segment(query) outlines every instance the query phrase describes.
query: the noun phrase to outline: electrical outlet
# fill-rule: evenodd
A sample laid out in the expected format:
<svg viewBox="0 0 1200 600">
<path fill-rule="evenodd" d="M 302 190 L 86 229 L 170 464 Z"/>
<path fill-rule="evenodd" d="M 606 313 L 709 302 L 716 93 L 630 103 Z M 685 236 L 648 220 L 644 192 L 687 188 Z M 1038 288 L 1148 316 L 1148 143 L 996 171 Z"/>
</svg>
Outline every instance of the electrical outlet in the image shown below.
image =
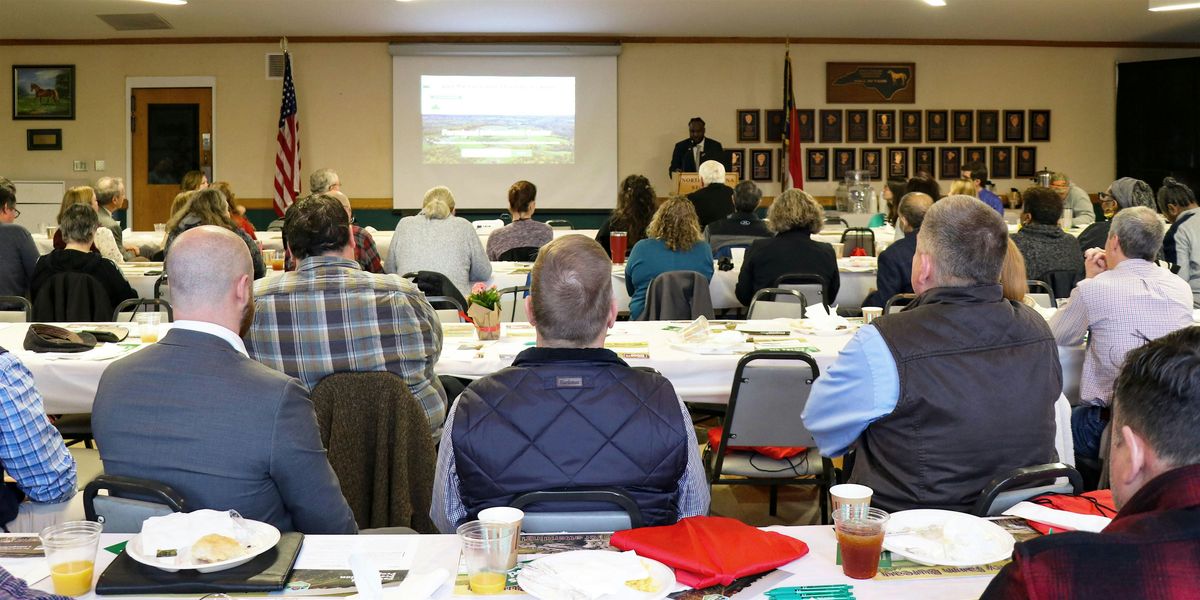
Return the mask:
<svg viewBox="0 0 1200 600">
<path fill-rule="evenodd" d="M 77 172 L 87 172 L 87 165 L 86 161 L 73 161 L 73 170 Z"/>
<path fill-rule="evenodd" d="M 104 171 L 106 168 L 106 160 L 94 160 L 94 171 Z"/>
</svg>

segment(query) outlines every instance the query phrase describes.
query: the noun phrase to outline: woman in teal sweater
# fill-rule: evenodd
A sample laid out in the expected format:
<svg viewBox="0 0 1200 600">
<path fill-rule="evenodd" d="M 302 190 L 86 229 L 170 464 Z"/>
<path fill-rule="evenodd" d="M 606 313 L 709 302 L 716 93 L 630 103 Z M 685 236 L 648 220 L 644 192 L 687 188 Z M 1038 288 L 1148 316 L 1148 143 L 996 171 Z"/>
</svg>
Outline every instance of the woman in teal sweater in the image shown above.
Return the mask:
<svg viewBox="0 0 1200 600">
<path fill-rule="evenodd" d="M 647 229 L 647 238 L 637 242 L 630 253 L 625 268 L 625 279 L 627 291 L 630 295 L 630 319 L 635 321 L 644 309 L 646 293 L 651 283 L 659 274 L 679 270 L 696 271 L 710 281 L 714 272 L 711 246 L 702 240 L 702 234 L 696 212 L 691 202 L 684 196 L 673 196 L 659 207 Z"/>
</svg>

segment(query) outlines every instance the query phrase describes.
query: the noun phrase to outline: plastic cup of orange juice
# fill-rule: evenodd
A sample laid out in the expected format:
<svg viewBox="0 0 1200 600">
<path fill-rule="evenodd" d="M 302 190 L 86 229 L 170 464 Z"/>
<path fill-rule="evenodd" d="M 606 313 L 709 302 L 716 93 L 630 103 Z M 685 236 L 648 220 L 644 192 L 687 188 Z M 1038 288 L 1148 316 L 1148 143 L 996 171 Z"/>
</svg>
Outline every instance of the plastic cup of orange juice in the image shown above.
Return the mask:
<svg viewBox="0 0 1200 600">
<path fill-rule="evenodd" d="M 49 565 L 55 593 L 66 596 L 79 596 L 87 593 L 92 589 L 95 559 L 102 527 L 100 523 L 85 521 L 72 521 L 46 527 L 39 535 Z"/>
<path fill-rule="evenodd" d="M 457 532 L 461 542 L 468 574 L 470 590 L 476 594 L 499 594 L 505 589 L 508 576 L 508 561 L 512 548 L 513 528 L 504 524 L 470 521 L 458 527 Z"/>
</svg>

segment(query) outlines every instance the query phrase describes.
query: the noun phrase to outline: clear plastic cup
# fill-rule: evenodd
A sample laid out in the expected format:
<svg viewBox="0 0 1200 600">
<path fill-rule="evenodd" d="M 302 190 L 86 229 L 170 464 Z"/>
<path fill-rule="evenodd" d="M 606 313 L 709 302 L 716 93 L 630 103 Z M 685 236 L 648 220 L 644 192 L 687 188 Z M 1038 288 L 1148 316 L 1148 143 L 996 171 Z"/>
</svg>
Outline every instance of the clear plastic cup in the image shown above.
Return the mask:
<svg viewBox="0 0 1200 600">
<path fill-rule="evenodd" d="M 161 314 L 157 312 L 152 312 L 148 313 L 140 313 L 135 316 L 135 322 L 137 326 L 138 335 L 142 343 L 153 343 L 157 341 L 159 337 L 159 328 L 161 321 Z"/>
<path fill-rule="evenodd" d="M 81 596 L 91 591 L 94 577 L 94 566 L 102 525 L 96 522 L 84 521 L 71 521 L 47 527 L 39 534 L 51 572 L 51 576 L 55 592 L 67 596 Z"/>
<path fill-rule="evenodd" d="M 882 315 L 883 309 L 879 307 L 863 307 L 862 309 L 864 324 L 869 324 L 876 318 Z"/>
<path fill-rule="evenodd" d="M 166 223 L 155 223 L 153 226 L 156 233 L 162 234 L 166 233 Z"/>
<path fill-rule="evenodd" d="M 890 515 L 882 510 L 861 505 L 860 504 L 843 504 L 833 513 L 836 535 L 841 551 L 843 573 L 848 577 L 856 579 L 871 579 L 877 574 L 886 524 Z"/>
<path fill-rule="evenodd" d="M 509 555 L 512 551 L 513 528 L 502 524 L 484 523 L 477 521 L 470 521 L 458 527 L 457 532 L 461 542 L 471 591 L 477 594 L 497 594 L 504 591 L 507 581 Z"/>
<path fill-rule="evenodd" d="M 507 568 L 511 570 L 517 566 L 519 539 L 524 512 L 519 509 L 508 507 L 492 507 L 479 512 L 478 517 L 479 521 L 486 524 L 492 524 L 504 527 L 510 531 L 512 536 L 511 552 L 507 561 Z"/>
</svg>

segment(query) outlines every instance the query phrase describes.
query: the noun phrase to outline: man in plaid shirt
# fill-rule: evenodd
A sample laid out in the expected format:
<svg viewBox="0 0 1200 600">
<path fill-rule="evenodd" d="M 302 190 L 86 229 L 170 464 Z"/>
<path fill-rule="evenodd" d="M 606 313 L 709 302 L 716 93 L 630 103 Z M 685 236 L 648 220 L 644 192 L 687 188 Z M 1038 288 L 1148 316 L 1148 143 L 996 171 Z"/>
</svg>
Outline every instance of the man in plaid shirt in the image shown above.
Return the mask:
<svg viewBox="0 0 1200 600">
<path fill-rule="evenodd" d="M 985 600 L 1031 598 L 1146 598 L 1169 599 L 1198 598 L 1196 584 L 1200 579 L 1200 443 L 1195 432 L 1200 431 L 1200 328 L 1190 327 L 1169 334 L 1129 353 L 1115 384 L 1110 458 L 1113 498 L 1120 512 L 1101 533 L 1073 532 L 1045 536 L 1016 545 L 1012 561 L 993 580 L 983 596 Z"/>
<path fill-rule="evenodd" d="M 348 215 L 337 198 L 326 193 L 302 199 L 290 209 L 283 232 L 298 262 L 296 271 L 255 283 L 255 320 L 245 340 L 250 356 L 266 365 L 300 379 L 310 390 L 328 374 L 345 371 L 389 371 L 401 377 L 425 410 L 433 435 L 441 429 L 446 407 L 445 393 L 434 371 L 442 346 L 442 332 L 435 312 L 414 284 L 396 275 L 383 275 L 364 272 L 354 260 L 355 249 Z"/>
<path fill-rule="evenodd" d="M 79 515 L 69 515 L 68 502 L 75 494 L 77 478 L 76 466 L 59 433 L 49 422 L 30 372 L 15 356 L 0 347 L 0 467 L 17 482 L 0 486 L 0 518 L 7 532 L 36 532 L 53 523 L 82 517 L 82 504 L 78 508 Z"/>
</svg>

